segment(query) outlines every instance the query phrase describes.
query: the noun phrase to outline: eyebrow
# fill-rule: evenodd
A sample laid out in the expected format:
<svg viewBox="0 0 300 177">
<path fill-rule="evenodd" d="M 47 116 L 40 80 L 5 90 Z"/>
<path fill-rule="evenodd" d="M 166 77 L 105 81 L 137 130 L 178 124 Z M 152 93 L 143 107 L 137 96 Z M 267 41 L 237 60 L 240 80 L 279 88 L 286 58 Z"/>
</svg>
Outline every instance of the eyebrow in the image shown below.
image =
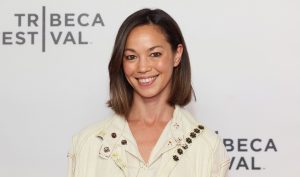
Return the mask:
<svg viewBox="0 0 300 177">
<path fill-rule="evenodd" d="M 154 46 L 148 49 L 148 51 L 152 51 L 157 48 L 163 48 L 163 46 L 159 45 L 155 46 Z M 127 51 L 136 52 L 134 49 L 130 48 L 126 48 L 124 51 L 124 52 Z"/>
<path fill-rule="evenodd" d="M 163 48 L 163 46 L 160 45 L 154 46 L 147 50 L 152 51 L 156 48 Z"/>
</svg>

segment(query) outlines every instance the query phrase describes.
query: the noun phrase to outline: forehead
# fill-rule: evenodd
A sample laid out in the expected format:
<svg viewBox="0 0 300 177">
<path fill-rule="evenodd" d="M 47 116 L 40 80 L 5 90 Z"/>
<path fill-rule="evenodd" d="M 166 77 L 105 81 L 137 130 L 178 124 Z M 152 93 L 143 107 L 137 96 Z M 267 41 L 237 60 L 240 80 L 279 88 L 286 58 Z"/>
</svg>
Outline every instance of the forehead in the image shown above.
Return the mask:
<svg viewBox="0 0 300 177">
<path fill-rule="evenodd" d="M 161 45 L 165 45 L 169 44 L 163 31 L 159 26 L 149 24 L 151 25 L 144 25 L 133 28 L 131 32 L 129 34 L 127 38 L 125 47 L 132 47 L 143 46 L 147 44 L 150 45 L 156 45 L 160 44 Z"/>
</svg>

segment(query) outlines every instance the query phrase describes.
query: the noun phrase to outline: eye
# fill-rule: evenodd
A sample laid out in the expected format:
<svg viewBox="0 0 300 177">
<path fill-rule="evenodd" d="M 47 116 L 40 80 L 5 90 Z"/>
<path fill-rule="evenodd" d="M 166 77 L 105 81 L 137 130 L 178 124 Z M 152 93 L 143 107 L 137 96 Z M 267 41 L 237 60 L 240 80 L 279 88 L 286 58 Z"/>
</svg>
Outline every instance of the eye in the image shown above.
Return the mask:
<svg viewBox="0 0 300 177">
<path fill-rule="evenodd" d="M 162 55 L 160 52 L 154 52 L 149 55 L 152 57 L 158 57 Z"/>
<path fill-rule="evenodd" d="M 133 60 L 137 58 L 135 55 L 127 55 L 126 54 L 125 59 L 129 60 Z"/>
</svg>

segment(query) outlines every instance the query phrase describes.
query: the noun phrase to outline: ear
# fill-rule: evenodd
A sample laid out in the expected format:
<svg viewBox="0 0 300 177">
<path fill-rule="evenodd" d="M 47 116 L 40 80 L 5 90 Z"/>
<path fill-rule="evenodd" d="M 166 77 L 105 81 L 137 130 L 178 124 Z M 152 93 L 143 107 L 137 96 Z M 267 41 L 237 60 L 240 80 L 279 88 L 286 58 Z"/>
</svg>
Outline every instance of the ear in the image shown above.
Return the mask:
<svg viewBox="0 0 300 177">
<path fill-rule="evenodd" d="M 182 44 L 178 44 L 177 47 L 176 52 L 175 50 L 174 61 L 174 65 L 172 66 L 177 67 L 180 63 L 183 51 L 183 45 Z"/>
</svg>

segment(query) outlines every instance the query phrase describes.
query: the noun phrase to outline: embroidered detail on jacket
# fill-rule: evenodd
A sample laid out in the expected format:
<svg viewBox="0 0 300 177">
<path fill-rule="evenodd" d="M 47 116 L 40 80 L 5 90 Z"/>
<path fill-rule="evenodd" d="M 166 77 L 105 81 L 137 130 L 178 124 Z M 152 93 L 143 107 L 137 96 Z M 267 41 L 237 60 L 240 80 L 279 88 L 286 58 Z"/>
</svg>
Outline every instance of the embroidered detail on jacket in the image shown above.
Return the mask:
<svg viewBox="0 0 300 177">
<path fill-rule="evenodd" d="M 98 137 L 102 140 L 103 140 L 103 138 L 106 134 L 106 133 L 103 129 L 102 132 L 101 130 L 97 136 Z"/>
<path fill-rule="evenodd" d="M 127 168 L 126 164 L 121 158 L 119 153 L 115 152 L 113 153 L 112 153 L 111 157 L 119 167 L 120 168 L 123 170 L 125 170 Z"/>
<path fill-rule="evenodd" d="M 173 160 L 175 161 L 179 161 L 182 156 L 186 150 L 187 150 L 189 145 L 191 146 L 193 142 L 192 138 L 193 139 L 196 139 L 204 129 L 204 126 L 200 125 L 197 125 L 197 127 L 193 129 L 192 130 L 192 131 L 188 133 L 188 137 L 185 139 L 186 143 L 184 143 L 183 144 L 182 139 L 177 139 L 175 140 L 178 146 L 179 146 L 174 152 L 172 156 Z"/>
</svg>

